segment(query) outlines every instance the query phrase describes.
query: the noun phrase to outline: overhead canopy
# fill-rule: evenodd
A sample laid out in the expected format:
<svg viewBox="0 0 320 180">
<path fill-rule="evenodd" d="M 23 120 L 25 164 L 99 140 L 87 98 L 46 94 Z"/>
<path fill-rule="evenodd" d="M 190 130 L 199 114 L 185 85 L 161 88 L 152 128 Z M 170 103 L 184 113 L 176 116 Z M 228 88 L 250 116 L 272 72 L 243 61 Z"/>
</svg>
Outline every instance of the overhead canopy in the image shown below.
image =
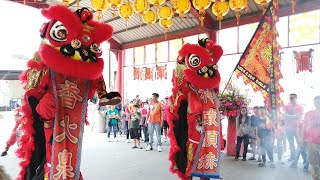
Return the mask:
<svg viewBox="0 0 320 180">
<path fill-rule="evenodd" d="M 149 26 L 141 22 L 141 18 L 138 14 L 134 14 L 130 19 L 127 28 L 125 21 L 119 17 L 117 12 L 114 18 L 112 10 L 108 10 L 103 13 L 101 21 L 110 24 L 114 29 L 113 39 L 110 40 L 111 48 L 120 49 L 130 48 L 139 45 L 143 42 L 147 43 L 155 39 L 159 41 L 163 41 L 165 40 L 163 28 L 159 26 L 159 23 Z M 192 34 L 208 33 L 213 31 L 218 30 L 218 23 L 216 18 L 211 11 L 211 7 L 207 9 L 204 22 L 204 27 L 199 26 L 198 12 L 192 7 L 186 18 L 174 17 L 173 27 L 169 27 L 167 39 L 170 39 L 172 34 L 175 38 L 180 38 L 179 34 L 187 35 Z M 260 18 L 262 14 L 262 6 L 256 4 L 253 0 L 249 0 L 248 10 L 241 10 L 241 15 L 240 24 L 248 23 L 248 20 L 243 20 L 243 18 L 248 18 L 255 17 L 251 21 L 257 22 Z M 314 9 L 320 8 L 320 4 L 318 0 L 295 0 L 296 4 L 296 12 L 302 12 Z M 26 4 L 38 8 L 43 8 L 47 6 L 47 4 L 54 4 L 61 3 L 61 1 L 53 0 L 41 0 L 41 2 L 32 0 L 25 0 Z M 228 28 L 227 24 L 232 26 L 236 26 L 235 19 L 236 19 L 236 15 L 234 11 L 230 10 L 228 14 L 224 18 L 222 28 Z M 286 13 L 291 12 L 291 0 L 278 0 L 280 9 L 285 9 Z M 80 7 L 88 7 L 92 10 L 91 0 L 79 0 Z M 78 9 L 78 0 L 75 0 L 68 5 L 73 9 Z M 172 7 L 172 6 L 169 0 L 165 4 Z M 24 2 L 20 0 L 12 0 L 22 3 Z M 151 10 L 155 11 L 154 7 L 151 7 Z M 133 3 L 133 0 L 129 1 Z M 288 13 L 283 15 L 289 15 Z"/>
<path fill-rule="evenodd" d="M 22 71 L 18 71 L 14 70 L 10 71 L 11 70 L 0 70 L 0 80 L 17 80 L 19 79 L 19 75 L 23 72 Z"/>
</svg>

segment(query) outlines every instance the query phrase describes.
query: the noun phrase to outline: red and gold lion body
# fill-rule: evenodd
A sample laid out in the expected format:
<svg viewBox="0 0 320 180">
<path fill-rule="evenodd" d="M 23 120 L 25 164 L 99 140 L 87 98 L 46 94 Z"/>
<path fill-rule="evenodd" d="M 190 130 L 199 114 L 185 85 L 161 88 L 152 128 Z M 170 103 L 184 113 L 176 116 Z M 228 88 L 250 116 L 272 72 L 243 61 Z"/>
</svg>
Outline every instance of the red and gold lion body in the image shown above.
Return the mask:
<svg viewBox="0 0 320 180">
<path fill-rule="evenodd" d="M 172 94 L 169 99 L 171 104 L 167 110 L 169 115 L 169 125 L 170 129 L 169 134 L 171 145 L 169 159 L 171 163 L 170 171 L 177 174 L 182 180 L 193 179 L 190 177 L 195 176 L 203 178 L 219 178 L 219 157 L 221 133 L 220 128 L 220 123 L 218 106 L 218 100 L 216 94 L 218 92 L 220 81 L 220 75 L 218 71 L 217 63 L 224 52 L 221 47 L 215 44 L 211 40 L 205 39 L 199 40 L 199 45 L 191 44 L 185 44 L 179 52 L 176 68 L 175 68 L 172 81 L 173 85 Z"/>
<path fill-rule="evenodd" d="M 80 171 L 82 138 L 86 116 L 87 100 L 97 92 L 102 105 L 109 104 L 114 104 L 120 102 L 121 98 L 119 94 L 115 92 L 107 93 L 102 74 L 104 62 L 101 57 L 102 52 L 100 46 L 102 42 L 108 40 L 112 35 L 113 30 L 111 26 L 93 20 L 93 14 L 86 8 L 79 9 L 75 12 L 70 11 L 67 7 L 56 5 L 42 11 L 42 14 L 50 21 L 44 24 L 40 31 L 43 40 L 38 51 L 28 63 L 28 69 L 21 76 L 25 90 L 22 109 L 23 113 L 21 120 L 21 129 L 23 134 L 20 140 L 20 147 L 17 151 L 18 157 L 23 159 L 20 165 L 22 169 L 17 179 L 21 179 L 29 180 L 36 177 L 40 179 L 57 179 L 75 180 L 82 179 Z M 42 171 L 44 174 L 38 173 Z"/>
</svg>

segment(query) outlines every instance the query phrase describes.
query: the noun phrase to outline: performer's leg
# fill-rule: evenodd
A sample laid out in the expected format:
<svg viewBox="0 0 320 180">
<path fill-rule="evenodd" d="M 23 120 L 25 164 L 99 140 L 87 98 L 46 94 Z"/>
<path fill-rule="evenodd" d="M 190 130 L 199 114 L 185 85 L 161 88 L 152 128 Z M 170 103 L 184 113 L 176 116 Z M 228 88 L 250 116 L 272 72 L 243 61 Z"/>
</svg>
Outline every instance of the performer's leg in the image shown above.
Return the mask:
<svg viewBox="0 0 320 180">
<path fill-rule="evenodd" d="M 307 170 L 309 166 L 309 163 L 307 157 L 306 145 L 307 147 L 306 143 L 303 143 L 301 146 L 301 155 L 303 159 L 304 168 Z"/>
<path fill-rule="evenodd" d="M 262 157 L 263 164 L 264 163 L 266 163 L 266 144 L 265 140 L 266 142 L 265 137 L 263 137 L 261 138 L 260 149 Z"/>
<path fill-rule="evenodd" d="M 249 142 L 249 135 L 245 135 L 244 138 L 244 146 L 243 159 L 246 159 L 247 153 Z"/>
<path fill-rule="evenodd" d="M 161 146 L 162 145 L 161 140 L 161 128 L 160 124 L 155 124 L 155 127 L 157 139 L 157 146 Z"/>
<path fill-rule="evenodd" d="M 318 144 L 316 144 L 308 143 L 308 147 L 307 151 L 308 157 L 308 162 L 310 163 L 311 173 L 312 180 L 320 180 L 320 145 Z"/>
<path fill-rule="evenodd" d="M 1 154 L 1 156 L 6 156 L 8 151 L 10 147 L 7 143 L 5 149 Z"/>
<path fill-rule="evenodd" d="M 110 126 L 108 122 L 107 125 L 107 137 L 110 138 L 111 131 L 112 125 Z"/>
<path fill-rule="evenodd" d="M 149 136 L 148 129 L 148 125 L 144 125 L 143 127 L 145 139 L 145 142 L 149 142 Z"/>
<path fill-rule="evenodd" d="M 152 148 L 153 144 L 153 142 L 154 138 L 153 140 L 154 130 L 155 128 L 154 124 L 149 123 L 148 125 L 149 135 L 149 144 Z"/>
<path fill-rule="evenodd" d="M 280 134 L 278 138 L 277 136 L 277 147 L 278 161 L 282 162 L 280 161 L 282 161 L 282 157 L 283 147 L 282 148 L 283 136 L 281 135 Z"/>
<path fill-rule="evenodd" d="M 117 131 L 118 129 L 118 125 L 116 124 L 112 126 L 114 127 L 113 128 L 114 138 L 116 138 Z"/>
<path fill-rule="evenodd" d="M 238 159 L 240 151 L 243 138 L 244 137 L 237 136 L 236 152 L 236 159 Z"/>
<path fill-rule="evenodd" d="M 129 133 L 130 135 L 129 128 L 129 122 L 127 121 L 125 121 L 126 131 L 126 137 L 128 141 L 129 139 Z"/>
<path fill-rule="evenodd" d="M 273 139 L 272 135 L 268 135 L 265 139 L 266 143 L 266 149 L 269 159 L 271 162 L 272 163 L 274 162 L 273 151 Z"/>
<path fill-rule="evenodd" d="M 294 132 L 290 131 L 287 131 L 287 139 L 289 143 L 289 146 L 291 153 L 289 160 L 292 161 L 290 160 L 294 160 L 295 156 L 296 158 L 295 151 L 294 136 Z"/>
</svg>

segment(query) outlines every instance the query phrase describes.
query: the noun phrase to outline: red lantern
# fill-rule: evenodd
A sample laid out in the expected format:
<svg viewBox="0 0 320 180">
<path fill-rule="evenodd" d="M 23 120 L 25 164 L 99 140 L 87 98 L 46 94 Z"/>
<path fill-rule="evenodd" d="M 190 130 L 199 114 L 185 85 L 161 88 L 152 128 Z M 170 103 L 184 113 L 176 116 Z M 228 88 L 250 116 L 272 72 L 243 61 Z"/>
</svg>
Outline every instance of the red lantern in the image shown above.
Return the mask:
<svg viewBox="0 0 320 180">
<path fill-rule="evenodd" d="M 294 53 L 294 57 L 296 61 L 296 72 L 299 73 L 305 71 L 313 72 L 312 63 L 312 54 L 314 51 L 315 50 L 311 49 L 308 51 L 303 51 L 299 52 L 295 51 L 292 53 Z"/>
<path fill-rule="evenodd" d="M 157 73 L 156 79 L 167 79 L 167 76 L 166 65 L 164 66 L 160 66 L 156 65 L 156 69 Z"/>
<path fill-rule="evenodd" d="M 141 80 L 141 69 L 139 68 L 135 68 L 134 66 L 134 80 Z"/>
</svg>

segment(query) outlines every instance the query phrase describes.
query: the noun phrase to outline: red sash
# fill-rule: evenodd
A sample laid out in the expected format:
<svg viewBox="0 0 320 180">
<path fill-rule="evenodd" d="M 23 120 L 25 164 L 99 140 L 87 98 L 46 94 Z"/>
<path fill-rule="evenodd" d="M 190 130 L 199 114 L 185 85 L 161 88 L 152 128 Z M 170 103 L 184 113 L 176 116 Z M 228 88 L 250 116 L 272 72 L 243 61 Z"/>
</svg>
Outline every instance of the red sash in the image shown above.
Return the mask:
<svg viewBox="0 0 320 180">
<path fill-rule="evenodd" d="M 50 176 L 50 180 L 78 180 L 80 176 L 81 148 L 82 150 L 82 137 L 84 128 L 85 116 L 87 105 L 88 87 L 90 81 L 87 80 L 76 78 L 51 71 L 52 84 L 57 105 L 58 112 L 55 118 L 52 150 Z"/>
<path fill-rule="evenodd" d="M 193 166 L 191 176 L 203 177 L 208 178 L 220 178 L 220 118 L 218 100 L 213 90 L 207 89 L 198 89 L 192 88 L 192 90 L 196 92 L 198 96 L 202 103 L 202 109 L 203 107 L 202 116 L 202 121 L 203 131 L 201 132 L 201 136 Z"/>
</svg>

